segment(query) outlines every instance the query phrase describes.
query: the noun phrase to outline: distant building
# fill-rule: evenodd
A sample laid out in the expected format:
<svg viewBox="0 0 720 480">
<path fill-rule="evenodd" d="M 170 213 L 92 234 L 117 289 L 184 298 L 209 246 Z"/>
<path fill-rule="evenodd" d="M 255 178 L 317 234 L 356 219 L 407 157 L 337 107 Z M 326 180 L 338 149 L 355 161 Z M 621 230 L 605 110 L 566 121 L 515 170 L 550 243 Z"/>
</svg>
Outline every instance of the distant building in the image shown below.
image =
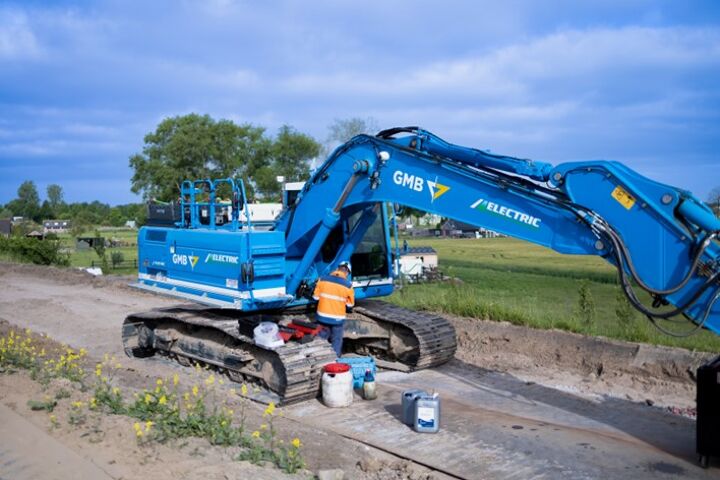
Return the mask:
<svg viewBox="0 0 720 480">
<path fill-rule="evenodd" d="M 137 228 L 137 225 L 135 220 L 127 220 L 124 226 L 128 228 L 135 229 Z"/>
<path fill-rule="evenodd" d="M 489 238 L 502 237 L 503 235 L 491 230 L 465 223 L 453 220 L 448 220 L 441 226 L 442 236 L 446 237 L 463 238 Z"/>
<path fill-rule="evenodd" d="M 443 223 L 441 227 L 442 236 L 447 237 L 462 237 L 475 238 L 479 228 L 473 225 L 450 219 Z"/>
<path fill-rule="evenodd" d="M 12 220 L 10 219 L 0 219 L 0 236 L 8 237 L 11 235 L 12 231 Z"/>
<path fill-rule="evenodd" d="M 43 223 L 43 229 L 44 233 L 64 233 L 69 230 L 71 225 L 69 220 L 45 220 Z"/>
</svg>

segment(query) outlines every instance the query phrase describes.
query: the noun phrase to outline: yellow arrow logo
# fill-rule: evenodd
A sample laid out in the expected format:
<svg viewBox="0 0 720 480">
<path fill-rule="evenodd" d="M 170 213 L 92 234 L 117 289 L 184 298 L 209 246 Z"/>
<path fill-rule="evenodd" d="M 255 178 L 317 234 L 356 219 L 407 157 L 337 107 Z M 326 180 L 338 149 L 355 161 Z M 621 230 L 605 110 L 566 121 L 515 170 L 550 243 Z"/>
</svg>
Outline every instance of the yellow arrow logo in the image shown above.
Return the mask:
<svg viewBox="0 0 720 480">
<path fill-rule="evenodd" d="M 431 194 L 431 202 L 438 198 L 447 192 L 451 187 L 444 185 L 437 182 L 437 176 L 435 181 L 427 181 L 428 187 Z"/>
<path fill-rule="evenodd" d="M 197 256 L 190 256 L 191 268 L 192 270 L 195 267 L 199 259 L 199 257 Z"/>
</svg>

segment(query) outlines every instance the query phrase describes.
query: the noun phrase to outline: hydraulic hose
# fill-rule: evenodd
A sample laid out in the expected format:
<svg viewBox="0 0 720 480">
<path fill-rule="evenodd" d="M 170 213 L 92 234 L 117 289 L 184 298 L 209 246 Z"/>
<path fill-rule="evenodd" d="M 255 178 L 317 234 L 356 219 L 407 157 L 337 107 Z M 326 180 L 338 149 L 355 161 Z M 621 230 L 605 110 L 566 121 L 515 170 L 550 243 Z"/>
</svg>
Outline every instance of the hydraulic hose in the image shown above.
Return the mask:
<svg viewBox="0 0 720 480">
<path fill-rule="evenodd" d="M 657 319 L 667 320 L 681 314 L 691 322 L 695 323 L 686 315 L 687 310 L 711 287 L 720 276 L 720 271 L 713 274 L 692 296 L 686 303 L 669 312 L 653 312 L 643 305 L 637 297 L 629 282 L 624 267 L 627 259 L 622 257 L 627 254 L 627 250 L 618 235 L 603 221 L 601 225 L 605 235 L 613 245 L 613 251 L 620 278 L 622 290 L 626 297 L 635 308 L 646 316 L 657 329 L 668 335 L 681 338 L 694 334 L 704 326 L 715 303 L 720 297 L 720 289 L 715 295 L 704 311 L 702 319 L 693 329 L 687 332 L 679 333 L 668 330 L 658 324 Z M 643 288 L 644 283 L 640 282 L 633 274 L 633 279 Z M 718 235 L 716 231 L 705 240 L 707 241 Z M 704 242 L 704 247 L 699 250 L 700 254 L 708 244 Z M 687 284 L 688 279 L 683 281 L 683 286 Z M 698 257 L 696 256 L 695 265 Z"/>
<path fill-rule="evenodd" d="M 718 232 L 714 232 L 707 236 L 700 246 L 695 255 L 692 262 L 691 267 L 686 275 L 679 284 L 672 288 L 661 290 L 654 289 L 645 284 L 639 276 L 635 268 L 631 257 L 624 244 L 617 234 L 607 224 L 604 227 L 611 237 L 616 238 L 619 246 L 626 261 L 626 263 L 634 281 L 645 290 L 656 295 L 668 295 L 676 292 L 684 288 L 696 272 L 702 255 L 713 240 L 718 237 Z"/>
</svg>

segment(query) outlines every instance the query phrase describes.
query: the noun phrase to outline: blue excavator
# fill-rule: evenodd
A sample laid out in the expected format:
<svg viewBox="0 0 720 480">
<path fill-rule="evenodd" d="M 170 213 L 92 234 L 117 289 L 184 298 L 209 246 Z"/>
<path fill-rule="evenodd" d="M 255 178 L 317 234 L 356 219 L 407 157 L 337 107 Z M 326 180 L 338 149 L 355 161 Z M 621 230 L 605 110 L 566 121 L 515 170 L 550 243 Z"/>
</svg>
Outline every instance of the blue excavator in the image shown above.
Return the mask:
<svg viewBox="0 0 720 480">
<path fill-rule="evenodd" d="M 620 284 L 630 303 L 661 329 L 669 318 L 688 319 L 692 331 L 704 328 L 720 334 L 720 223 L 710 208 L 687 191 L 655 182 L 614 161 L 597 161 L 550 164 L 488 153 L 482 150 L 455 145 L 415 126 L 385 130 L 375 135 L 359 135 L 337 148 L 298 191 L 285 191 L 283 211 L 272 221 L 255 221 L 241 179 L 184 181 L 179 191 L 179 214 L 166 226 L 145 226 L 138 232 L 139 260 L 138 288 L 189 300 L 181 305 L 128 315 L 122 328 L 126 354 L 139 357 L 164 355 L 186 365 L 197 362 L 213 366 L 236 381 L 254 381 L 274 392 L 284 403 L 317 396 L 322 366 L 336 358 L 328 342 L 314 337 L 312 290 L 317 279 L 344 261 L 350 261 L 357 304 L 346 320 L 344 350 L 374 356 L 381 366 L 409 371 L 436 366 L 452 358 L 456 349 L 455 328 L 442 316 L 403 309 L 375 299 L 392 294 L 397 273 L 397 241 L 393 249 L 391 226 L 395 204 L 436 214 L 541 245 L 565 254 L 598 255 L 617 268 Z M 289 340 L 271 349 L 255 342 L 252 330 L 263 321 L 276 322 Z"/>
</svg>

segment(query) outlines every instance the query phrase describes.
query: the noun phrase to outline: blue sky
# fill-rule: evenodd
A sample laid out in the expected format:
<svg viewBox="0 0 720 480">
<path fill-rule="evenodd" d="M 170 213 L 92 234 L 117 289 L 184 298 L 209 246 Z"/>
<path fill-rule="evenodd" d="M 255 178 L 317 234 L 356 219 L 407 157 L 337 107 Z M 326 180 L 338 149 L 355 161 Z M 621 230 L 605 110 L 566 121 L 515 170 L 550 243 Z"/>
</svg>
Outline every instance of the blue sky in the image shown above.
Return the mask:
<svg viewBox="0 0 720 480">
<path fill-rule="evenodd" d="M 128 157 L 142 149 L 143 137 L 165 117 L 195 112 L 265 126 L 272 133 L 285 123 L 324 141 L 329 123 L 338 118 L 373 117 L 381 128 L 418 124 L 450 141 L 502 153 L 558 163 L 572 160 L 617 159 L 651 178 L 685 188 L 703 198 L 720 180 L 720 4 L 716 1 L 463 1 L 236 1 L 230 0 L 124 1 L 0 1 L 0 204 L 11 200 L 23 179 L 35 180 L 43 197 L 46 184 L 61 183 L 68 201 L 100 200 L 114 204 L 139 200 L 130 191 Z"/>
</svg>

